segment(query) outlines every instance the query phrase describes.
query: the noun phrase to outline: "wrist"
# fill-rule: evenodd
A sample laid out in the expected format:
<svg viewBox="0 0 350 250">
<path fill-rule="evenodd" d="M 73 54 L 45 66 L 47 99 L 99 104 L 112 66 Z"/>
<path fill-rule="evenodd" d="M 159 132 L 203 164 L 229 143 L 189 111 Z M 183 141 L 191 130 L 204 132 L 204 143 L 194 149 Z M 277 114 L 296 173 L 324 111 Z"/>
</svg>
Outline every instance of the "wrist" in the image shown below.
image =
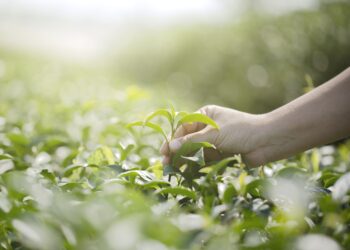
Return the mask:
<svg viewBox="0 0 350 250">
<path fill-rule="evenodd" d="M 248 166 L 256 167 L 270 162 L 276 160 L 281 159 L 285 152 L 284 152 L 288 145 L 290 140 L 289 134 L 282 131 L 277 118 L 278 116 L 272 112 L 256 115 L 256 120 L 254 130 L 251 136 L 255 137 L 253 149 L 249 153 L 245 155 L 244 159 Z"/>
<path fill-rule="evenodd" d="M 294 129 L 277 111 L 273 111 L 268 113 L 261 115 L 261 121 L 259 133 L 260 141 L 260 145 L 256 153 L 261 160 L 260 165 L 268 163 L 277 160 L 288 157 L 292 154 L 296 152 L 295 137 Z"/>
</svg>

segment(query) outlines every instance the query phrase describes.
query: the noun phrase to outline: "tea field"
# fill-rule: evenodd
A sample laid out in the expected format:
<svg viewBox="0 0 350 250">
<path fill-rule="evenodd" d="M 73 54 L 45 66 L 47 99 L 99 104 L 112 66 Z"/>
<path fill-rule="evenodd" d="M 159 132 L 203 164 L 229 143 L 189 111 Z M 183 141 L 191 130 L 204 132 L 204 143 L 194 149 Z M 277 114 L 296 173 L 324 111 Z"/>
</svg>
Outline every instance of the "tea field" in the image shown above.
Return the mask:
<svg viewBox="0 0 350 250">
<path fill-rule="evenodd" d="M 308 151 L 293 158 L 252 169 L 242 163 L 239 155 L 216 162 L 205 162 L 205 147 L 212 147 L 207 143 L 188 145 L 174 157 L 171 165 L 162 166 L 159 149 L 163 139 L 162 133 L 168 134 L 176 122 L 201 121 L 215 127 L 211 120 L 182 112 L 157 96 L 156 91 L 131 85 L 120 85 L 104 84 L 109 80 L 93 78 L 82 80 L 73 74 L 63 78 L 59 67 L 48 65 L 34 71 L 31 65 L 22 65 L 9 61 L 0 86 L 0 249 L 125 249 L 154 250 L 177 249 L 293 249 L 304 250 L 321 249 L 334 250 L 350 248 L 350 173 L 350 143 L 343 142 L 335 146 L 328 145 Z M 189 103 L 186 111 L 195 111 Z M 181 104 L 181 110 L 186 108 L 186 104 Z"/>
</svg>

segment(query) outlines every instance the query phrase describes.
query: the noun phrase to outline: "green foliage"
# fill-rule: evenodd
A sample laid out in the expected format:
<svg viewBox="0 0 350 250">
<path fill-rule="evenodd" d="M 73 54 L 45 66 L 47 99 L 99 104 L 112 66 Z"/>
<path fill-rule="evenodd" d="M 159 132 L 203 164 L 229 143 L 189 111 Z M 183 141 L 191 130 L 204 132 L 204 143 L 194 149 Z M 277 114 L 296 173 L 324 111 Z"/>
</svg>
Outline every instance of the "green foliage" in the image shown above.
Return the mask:
<svg viewBox="0 0 350 250">
<path fill-rule="evenodd" d="M 219 126 L 210 118 L 205 115 L 198 113 L 194 113 L 190 114 L 183 111 L 179 112 L 175 112 L 173 108 L 171 110 L 161 109 L 155 111 L 151 113 L 142 121 L 138 121 L 127 124 L 126 128 L 131 128 L 135 126 L 139 126 L 148 127 L 156 131 L 161 134 L 168 143 L 169 139 L 164 131 L 159 125 L 150 122 L 153 118 L 158 117 L 165 117 L 168 122 L 170 126 L 170 140 L 173 139 L 176 130 L 182 125 L 186 123 L 192 123 L 196 122 L 205 124 L 213 127 L 219 130 Z"/>
<path fill-rule="evenodd" d="M 244 250 L 263 249 L 306 249 L 308 243 L 322 250 L 324 242 L 350 250 L 350 188 L 349 184 L 350 156 L 350 143 L 345 141 L 333 146 L 326 146 L 311 150 L 290 159 L 277 162 L 255 169 L 246 169 L 239 155 L 209 163 L 205 159 L 206 150 L 215 147 L 209 143 L 186 143 L 172 158 L 171 164 L 163 166 L 159 152 L 161 143 L 174 137 L 174 131 L 186 122 L 201 122 L 216 129 L 216 123 L 198 113 L 176 112 L 174 108 L 149 111 L 164 105 L 159 99 L 160 94 L 135 86 L 126 86 L 118 88 L 111 84 L 92 84 L 101 82 L 101 76 L 95 78 L 90 70 L 63 68 L 55 64 L 44 64 L 15 58 L 4 61 L 5 68 L 0 80 L 0 249 L 7 249 L 192 249 L 240 249 Z M 271 20 L 260 19 L 245 22 L 250 31 L 245 36 L 239 28 L 225 27 L 235 34 L 221 44 L 220 39 L 203 39 L 201 34 L 192 42 L 188 42 L 181 53 L 175 53 L 183 64 L 177 71 L 192 74 L 193 82 L 204 83 L 197 89 L 199 96 L 213 96 L 216 92 L 227 103 L 249 107 L 251 101 L 261 98 L 272 100 L 264 107 L 271 107 L 283 99 L 280 95 L 290 82 L 309 74 L 306 79 L 311 89 L 311 81 L 316 83 L 334 73 L 344 65 L 342 58 L 348 58 L 347 37 L 348 18 L 344 19 L 342 14 L 348 12 L 346 5 L 331 5 L 321 4 L 320 11 L 326 18 L 307 12 L 278 17 Z M 279 86 L 274 85 L 267 91 L 261 91 L 243 84 L 235 93 L 228 91 L 227 84 L 212 91 L 208 84 L 227 83 L 227 79 L 245 83 L 247 70 L 253 59 L 260 62 L 273 61 L 266 69 L 272 82 L 287 81 Z M 317 62 L 305 70 L 305 62 L 310 61 L 314 52 L 306 51 L 307 46 L 312 47 L 325 54 L 329 61 L 329 68 L 320 76 Z M 169 67 L 174 70 L 173 64 L 152 59 L 162 65 L 159 70 Z M 252 31 L 269 32 L 267 37 Z M 335 56 L 335 48 L 343 51 L 341 55 Z M 202 56 L 215 58 L 219 60 L 203 60 Z M 140 116 L 146 119 L 131 124 Z M 263 96 L 265 92 L 272 93 L 270 98 Z M 221 31 L 215 28 L 210 31 L 214 34 Z M 298 44 L 299 39 L 306 39 L 303 44 Z M 207 41 L 200 46 L 197 41 Z M 236 64 L 232 58 L 239 58 Z M 271 45 L 273 50 L 267 49 Z"/>
<path fill-rule="evenodd" d="M 91 165 L 102 166 L 107 165 L 111 165 L 115 163 L 114 155 L 111 149 L 105 146 L 102 146 L 97 149 L 88 157 L 87 162 L 87 163 Z"/>
<path fill-rule="evenodd" d="M 12 104 L 10 96 L 1 92 L 5 104 L 0 113 L 6 121 L 0 132 L 0 244 L 2 249 L 139 249 L 142 245 L 155 249 L 289 249 L 307 236 L 325 237 L 329 241 L 346 249 L 350 247 L 349 216 L 349 163 L 350 144 L 345 143 L 337 147 L 327 146 L 307 152 L 295 158 L 267 165 L 257 169 L 246 169 L 238 155 L 215 162 L 205 162 L 205 151 L 216 147 L 208 142 L 194 143 L 185 143 L 172 158 L 171 164 L 163 166 L 158 151 L 162 141 L 171 138 L 177 128 L 186 122 L 202 122 L 215 128 L 213 121 L 202 115 L 178 112 L 173 109 L 160 109 L 148 115 L 141 122 L 127 123 L 136 118 L 129 114 L 125 115 L 126 108 L 133 111 L 133 106 L 139 108 L 135 115 L 147 112 L 139 110 L 141 99 L 128 99 L 124 101 L 94 102 L 93 106 L 79 105 L 75 103 L 55 106 L 59 97 L 51 98 L 50 113 L 47 109 L 48 103 L 40 99 L 41 95 L 35 94 L 34 104 Z M 110 117 L 118 117 L 111 128 Z M 24 92 L 22 100 L 28 99 L 28 93 Z M 30 109 L 33 115 L 26 116 Z M 133 89 L 133 97 L 138 96 Z M 82 124 L 84 117 L 88 119 Z"/>
</svg>

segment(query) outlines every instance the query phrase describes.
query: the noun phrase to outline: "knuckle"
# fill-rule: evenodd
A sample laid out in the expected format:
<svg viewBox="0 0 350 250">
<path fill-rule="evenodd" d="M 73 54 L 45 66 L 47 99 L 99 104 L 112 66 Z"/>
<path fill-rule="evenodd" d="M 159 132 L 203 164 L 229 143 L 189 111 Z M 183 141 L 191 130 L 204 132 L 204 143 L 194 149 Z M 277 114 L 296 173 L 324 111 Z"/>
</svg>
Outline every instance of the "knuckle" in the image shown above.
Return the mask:
<svg viewBox="0 0 350 250">
<path fill-rule="evenodd" d="M 200 110 L 201 113 L 206 115 L 210 116 L 210 114 L 212 114 L 217 107 L 217 105 L 210 104 L 208 105 L 203 106 Z"/>
<path fill-rule="evenodd" d="M 183 143 L 189 141 L 191 141 L 192 137 L 191 135 L 186 135 L 183 137 L 182 138 L 181 142 Z"/>
</svg>

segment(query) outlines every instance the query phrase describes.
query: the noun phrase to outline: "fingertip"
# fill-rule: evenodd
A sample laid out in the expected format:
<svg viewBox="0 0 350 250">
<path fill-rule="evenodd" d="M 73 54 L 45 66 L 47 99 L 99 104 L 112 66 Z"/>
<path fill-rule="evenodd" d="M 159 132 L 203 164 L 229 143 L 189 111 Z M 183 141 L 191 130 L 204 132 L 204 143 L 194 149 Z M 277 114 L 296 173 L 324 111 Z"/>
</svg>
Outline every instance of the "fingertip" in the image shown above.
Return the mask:
<svg viewBox="0 0 350 250">
<path fill-rule="evenodd" d="M 170 157 L 166 156 L 165 156 L 162 161 L 162 164 L 165 165 L 169 164 L 170 162 Z"/>
<path fill-rule="evenodd" d="M 180 139 L 175 139 L 171 141 L 170 140 L 169 147 L 170 151 L 174 153 L 175 152 L 180 149 L 181 145 L 182 145 L 180 141 Z"/>
<path fill-rule="evenodd" d="M 164 142 L 161 147 L 160 149 L 160 153 L 163 155 L 168 155 L 170 150 L 169 151 L 169 147 L 168 143 Z"/>
</svg>

